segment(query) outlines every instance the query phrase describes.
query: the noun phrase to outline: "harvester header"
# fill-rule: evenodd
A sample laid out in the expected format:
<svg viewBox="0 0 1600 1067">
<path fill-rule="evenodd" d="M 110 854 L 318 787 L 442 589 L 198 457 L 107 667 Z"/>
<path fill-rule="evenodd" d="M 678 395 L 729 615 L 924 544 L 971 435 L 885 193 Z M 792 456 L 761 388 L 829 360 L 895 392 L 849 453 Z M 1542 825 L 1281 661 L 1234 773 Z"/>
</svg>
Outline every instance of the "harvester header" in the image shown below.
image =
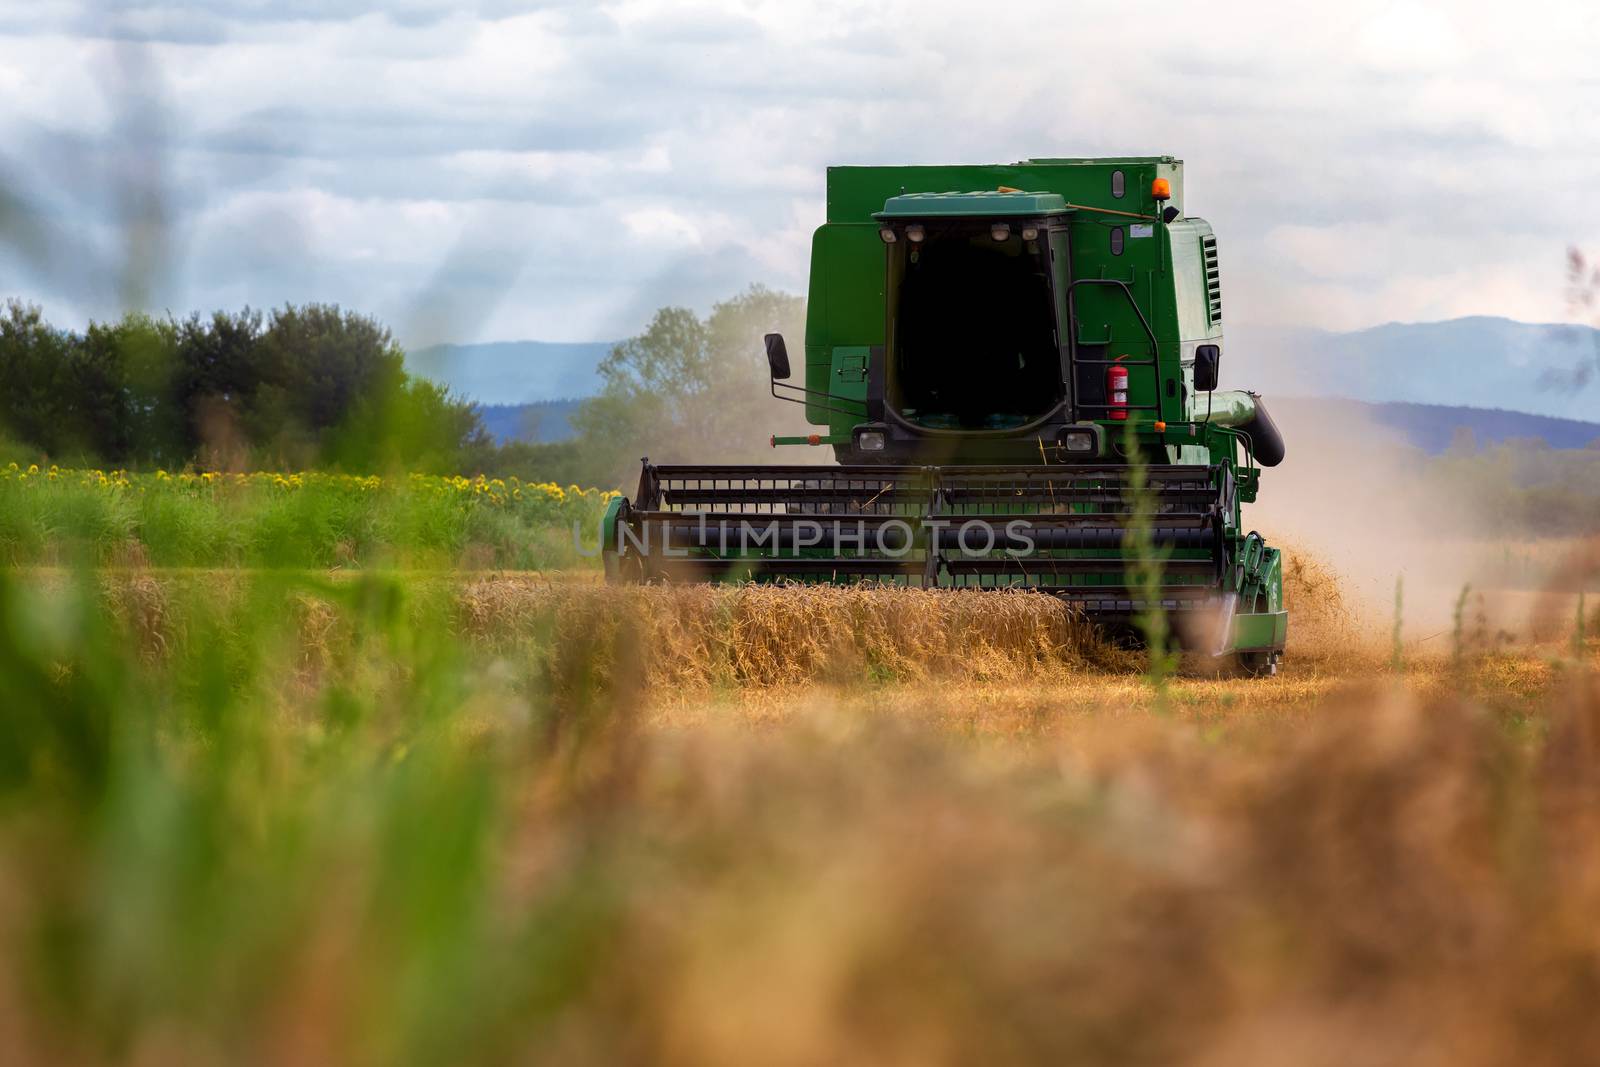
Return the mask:
<svg viewBox="0 0 1600 1067">
<path fill-rule="evenodd" d="M 617 577 L 890 582 L 931 586 L 1024 587 L 1054 594 L 1093 617 L 1116 622 L 1155 607 L 1180 615 L 1179 630 L 1219 654 L 1239 653 L 1256 670 L 1274 666 L 1286 631 L 1277 551 L 1240 527 L 1241 505 L 1256 499 L 1261 468 L 1281 461 L 1284 442 L 1255 393 L 1218 390 L 1223 341 L 1223 302 L 1217 243 L 1209 223 L 1184 213 L 1182 162 L 1169 156 L 1105 159 L 1036 159 L 1008 165 L 829 168 L 826 222 L 814 233 L 801 381 L 793 381 L 788 340 L 773 334 L 765 340 L 774 396 L 799 402 L 818 431 L 800 438 L 773 437 L 775 447 L 829 447 L 838 466 L 763 468 L 645 466 L 637 498 L 617 504 L 608 533 L 609 566 Z M 1130 580 L 1129 571 L 1156 566 L 1164 574 L 1155 603 Z"/>
</svg>

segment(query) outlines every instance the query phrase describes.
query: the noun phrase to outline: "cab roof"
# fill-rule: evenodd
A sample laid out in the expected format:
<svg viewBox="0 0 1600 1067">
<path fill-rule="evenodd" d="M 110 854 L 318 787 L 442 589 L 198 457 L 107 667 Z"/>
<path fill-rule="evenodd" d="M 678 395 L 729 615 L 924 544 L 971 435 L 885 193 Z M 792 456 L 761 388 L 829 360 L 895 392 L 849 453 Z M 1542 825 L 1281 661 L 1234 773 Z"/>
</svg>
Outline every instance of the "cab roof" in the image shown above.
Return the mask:
<svg viewBox="0 0 1600 1067">
<path fill-rule="evenodd" d="M 971 195 L 966 191 L 1023 190 L 1027 195 L 1056 194 L 1064 204 L 1152 216 L 1171 206 L 1184 210 L 1182 162 L 1168 156 L 1124 157 L 1093 159 L 1052 158 L 1000 164 L 834 166 L 827 169 L 827 223 L 879 226 L 887 219 L 919 213 L 932 214 L 941 206 L 932 200 L 898 202 L 901 197 L 928 194 L 943 197 Z M 1041 205 L 957 202 L 944 206 L 953 215 L 1039 210 Z M 1152 196 L 1152 182 L 1164 178 L 1169 184 L 1170 200 L 1158 202 Z"/>
<path fill-rule="evenodd" d="M 1071 211 L 1064 197 L 1058 193 L 1001 190 L 995 191 L 908 193 L 890 197 L 886 200 L 882 211 L 874 213 L 874 218 L 882 220 L 911 217 L 944 217 L 959 216 L 972 217 L 1061 215 Z"/>
</svg>

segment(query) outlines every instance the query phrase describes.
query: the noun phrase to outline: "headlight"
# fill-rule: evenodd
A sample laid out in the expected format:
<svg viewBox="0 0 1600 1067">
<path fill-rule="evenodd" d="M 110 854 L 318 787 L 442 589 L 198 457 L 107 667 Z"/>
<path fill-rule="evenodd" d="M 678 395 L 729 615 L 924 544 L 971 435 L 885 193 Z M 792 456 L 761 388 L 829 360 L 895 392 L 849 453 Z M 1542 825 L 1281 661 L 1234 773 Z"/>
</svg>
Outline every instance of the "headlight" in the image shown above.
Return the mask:
<svg viewBox="0 0 1600 1067">
<path fill-rule="evenodd" d="M 884 451 L 886 444 L 886 435 L 881 431 L 863 431 L 856 436 L 856 448 L 861 451 Z"/>
<path fill-rule="evenodd" d="M 896 243 L 897 235 L 894 229 L 889 226 L 884 226 L 879 230 L 880 237 L 885 244 L 892 244 Z"/>
<path fill-rule="evenodd" d="M 996 242 L 1003 242 L 1008 240 L 1010 236 L 1010 225 L 1003 223 L 999 223 L 991 225 L 991 238 Z"/>
<path fill-rule="evenodd" d="M 906 227 L 906 236 L 909 241 L 913 243 L 919 243 L 923 241 L 925 237 L 925 228 L 920 224 L 911 224 Z"/>
<path fill-rule="evenodd" d="M 1092 429 L 1082 428 L 1069 428 L 1061 431 L 1058 439 L 1061 446 L 1069 453 L 1086 454 L 1098 453 L 1098 442 L 1096 433 Z"/>
</svg>

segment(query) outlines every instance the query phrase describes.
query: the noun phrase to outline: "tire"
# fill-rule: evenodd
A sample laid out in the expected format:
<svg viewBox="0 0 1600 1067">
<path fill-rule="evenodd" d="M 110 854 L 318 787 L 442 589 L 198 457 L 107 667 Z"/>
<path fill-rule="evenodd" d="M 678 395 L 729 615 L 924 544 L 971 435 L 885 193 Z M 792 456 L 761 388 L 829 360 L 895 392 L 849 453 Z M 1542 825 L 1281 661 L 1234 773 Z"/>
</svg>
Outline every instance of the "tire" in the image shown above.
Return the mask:
<svg viewBox="0 0 1600 1067">
<path fill-rule="evenodd" d="M 1262 650 L 1260 651 L 1243 651 L 1235 653 L 1234 662 L 1236 674 L 1243 677 L 1258 678 L 1268 678 L 1276 675 L 1281 652 L 1276 651 Z"/>
<path fill-rule="evenodd" d="M 635 556 L 625 556 L 609 551 L 603 554 L 604 577 L 607 584 L 620 585 L 631 585 L 640 584 L 644 581 L 642 560 Z"/>
</svg>

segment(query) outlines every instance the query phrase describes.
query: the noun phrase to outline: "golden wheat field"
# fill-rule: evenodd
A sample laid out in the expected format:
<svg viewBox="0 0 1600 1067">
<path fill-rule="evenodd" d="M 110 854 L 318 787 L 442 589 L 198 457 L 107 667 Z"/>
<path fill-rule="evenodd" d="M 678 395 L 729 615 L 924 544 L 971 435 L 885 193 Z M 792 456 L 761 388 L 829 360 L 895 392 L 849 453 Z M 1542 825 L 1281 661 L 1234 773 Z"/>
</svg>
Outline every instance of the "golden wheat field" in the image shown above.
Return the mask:
<svg viewBox="0 0 1600 1067">
<path fill-rule="evenodd" d="M 609 586 L 595 572 L 406 572 L 403 579 L 415 602 L 444 613 L 451 634 L 486 656 L 552 655 L 573 642 L 600 657 L 597 673 L 634 678 L 652 718 L 663 723 L 712 714 L 764 720 L 791 700 L 972 701 L 997 714 L 1014 701 L 1031 708 L 1058 699 L 1062 715 L 1141 713 L 1151 710 L 1143 652 L 1106 640 L 1051 599 L 1020 592 L 969 593 L 901 588 L 758 585 Z M 1457 606 L 1461 618 L 1450 632 L 1430 625 L 1393 637 L 1394 620 L 1352 601 L 1345 578 L 1314 554 L 1290 550 L 1285 565 L 1285 599 L 1293 620 L 1284 671 L 1269 680 L 1229 677 L 1204 655 L 1186 656 L 1172 695 L 1176 707 L 1216 714 L 1234 711 L 1308 712 L 1326 697 L 1381 685 L 1422 697 L 1463 690 L 1503 707 L 1543 697 L 1572 657 L 1575 600 L 1561 584 L 1593 567 L 1590 546 L 1565 544 L 1544 590 L 1480 591 Z M 132 628 L 141 647 L 158 649 L 189 622 L 173 605 L 203 588 L 207 597 L 225 603 L 250 584 L 246 571 L 104 571 L 100 583 L 107 604 Z M 313 593 L 297 597 L 297 655 L 307 665 L 327 661 L 349 639 L 334 608 Z M 1585 610 L 1600 620 L 1600 600 Z"/>
<path fill-rule="evenodd" d="M 612 587 L 583 574 L 99 570 L 0 576 L 0 665 L 13 705 L 0 773 L 0 1061 L 11 1063 L 1025 1064 L 1587 1064 L 1600 1044 L 1600 649 L 1593 617 L 1545 633 L 1467 597 L 1445 637 L 1363 610 L 1336 569 L 1303 552 L 1285 568 L 1293 636 L 1282 674 L 1269 680 L 1223 677 L 1192 661 L 1159 693 L 1139 652 L 1108 643 L 1042 596 L 872 588 Z"/>
</svg>

